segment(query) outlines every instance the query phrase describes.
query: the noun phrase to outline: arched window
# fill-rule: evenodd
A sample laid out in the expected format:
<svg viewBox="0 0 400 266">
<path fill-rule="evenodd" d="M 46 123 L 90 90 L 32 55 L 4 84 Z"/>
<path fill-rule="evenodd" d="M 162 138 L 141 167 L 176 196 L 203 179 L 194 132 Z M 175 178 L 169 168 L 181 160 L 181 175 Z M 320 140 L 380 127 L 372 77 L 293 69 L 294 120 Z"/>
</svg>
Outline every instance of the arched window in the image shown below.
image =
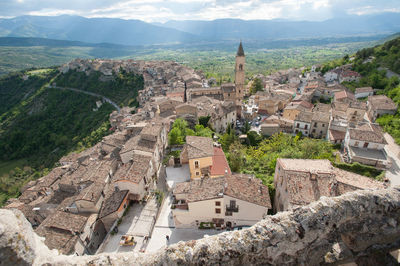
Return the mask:
<svg viewBox="0 0 400 266">
<path fill-rule="evenodd" d="M 241 63 L 239 66 L 239 70 L 242 71 L 243 69 L 243 65 Z"/>
</svg>

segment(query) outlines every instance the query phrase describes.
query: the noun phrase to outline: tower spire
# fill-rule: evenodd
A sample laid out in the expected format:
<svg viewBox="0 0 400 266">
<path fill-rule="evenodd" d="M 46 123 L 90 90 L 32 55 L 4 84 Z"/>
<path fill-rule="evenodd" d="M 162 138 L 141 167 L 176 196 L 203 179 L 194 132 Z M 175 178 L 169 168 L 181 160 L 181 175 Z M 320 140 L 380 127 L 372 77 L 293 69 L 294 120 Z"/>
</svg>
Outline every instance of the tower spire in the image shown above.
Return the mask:
<svg viewBox="0 0 400 266">
<path fill-rule="evenodd" d="M 245 56 L 243 46 L 242 47 L 242 42 L 241 40 L 237 51 L 237 56 Z"/>
</svg>

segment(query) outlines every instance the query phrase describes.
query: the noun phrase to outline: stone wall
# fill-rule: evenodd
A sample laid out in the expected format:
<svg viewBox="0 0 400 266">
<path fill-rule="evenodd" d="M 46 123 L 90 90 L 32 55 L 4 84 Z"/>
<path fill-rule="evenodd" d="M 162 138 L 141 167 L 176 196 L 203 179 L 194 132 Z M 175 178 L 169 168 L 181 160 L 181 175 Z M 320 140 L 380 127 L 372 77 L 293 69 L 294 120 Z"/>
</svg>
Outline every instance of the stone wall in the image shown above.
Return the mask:
<svg viewBox="0 0 400 266">
<path fill-rule="evenodd" d="M 283 212 L 276 215 L 270 216 L 248 229 L 240 231 L 228 232 L 194 241 L 180 242 L 151 254 L 128 253 L 110 254 L 101 254 L 93 256 L 68 256 L 56 255 L 56 251 L 49 251 L 41 238 L 34 233 L 29 223 L 19 211 L 0 209 L 0 265 L 41 265 L 47 263 L 54 265 L 197 265 L 205 264 L 242 265 L 270 264 L 277 265 L 303 265 L 336 264 L 355 261 L 363 265 L 377 265 L 387 258 L 387 252 L 400 247 L 400 187 L 376 191 L 357 191 L 334 198 L 323 197 L 318 201 L 304 207 L 296 209 L 292 212 Z"/>
</svg>

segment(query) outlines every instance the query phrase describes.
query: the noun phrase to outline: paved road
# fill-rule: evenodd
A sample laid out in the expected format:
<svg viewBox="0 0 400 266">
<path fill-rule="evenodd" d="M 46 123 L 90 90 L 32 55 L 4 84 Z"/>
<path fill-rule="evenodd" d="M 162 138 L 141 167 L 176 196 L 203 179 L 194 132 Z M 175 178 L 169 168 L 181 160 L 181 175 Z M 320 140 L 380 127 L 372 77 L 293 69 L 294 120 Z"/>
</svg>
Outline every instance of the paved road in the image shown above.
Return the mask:
<svg viewBox="0 0 400 266">
<path fill-rule="evenodd" d="M 95 93 L 82 90 L 74 88 L 62 87 L 57 86 L 53 86 L 49 85 L 48 87 L 50 88 L 54 88 L 64 90 L 68 90 L 72 91 L 89 95 L 102 98 L 105 101 L 114 106 L 114 107 L 118 112 L 119 114 L 120 110 L 120 107 L 114 102 L 108 98 L 102 95 Z"/>
<path fill-rule="evenodd" d="M 395 76 L 399 78 L 400 78 L 400 75 L 394 72 L 387 68 L 381 67 L 379 67 L 378 70 L 386 70 L 386 77 L 388 78 L 392 78 L 390 77 Z"/>
<path fill-rule="evenodd" d="M 387 133 L 385 133 L 384 136 L 388 144 L 387 146 L 386 144 L 385 150 L 387 154 L 392 160 L 392 165 L 391 169 L 387 170 L 386 173 L 386 177 L 390 180 L 391 184 L 391 186 L 400 186 L 400 148 L 395 142 L 393 138 Z"/>
</svg>

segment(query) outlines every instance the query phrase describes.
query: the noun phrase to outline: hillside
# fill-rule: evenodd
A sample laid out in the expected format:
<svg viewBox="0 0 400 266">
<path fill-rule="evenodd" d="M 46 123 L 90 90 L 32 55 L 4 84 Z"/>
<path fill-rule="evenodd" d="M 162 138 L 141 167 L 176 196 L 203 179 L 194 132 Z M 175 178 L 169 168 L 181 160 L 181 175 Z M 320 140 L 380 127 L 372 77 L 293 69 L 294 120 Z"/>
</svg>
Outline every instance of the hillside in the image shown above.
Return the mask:
<svg viewBox="0 0 400 266">
<path fill-rule="evenodd" d="M 122 72 L 118 75 L 114 75 L 112 80 L 101 82 L 99 72 L 94 72 L 87 76 L 83 73 L 71 71 L 61 75 L 57 70 L 36 70 L 22 72 L 4 77 L 0 79 L 0 91 L 5 97 L 0 97 L 3 103 L 0 116 L 0 203 L 9 197 L 16 196 L 21 185 L 33 178 L 38 177 L 44 173 L 36 171 L 46 168 L 52 168 L 61 157 L 74 150 L 90 147 L 100 141 L 104 135 L 109 133 L 109 114 L 116 108 L 105 102 L 98 108 L 95 101 L 102 101 L 101 97 L 96 97 L 77 92 L 46 87 L 48 83 L 57 82 L 58 86 L 72 87 L 101 94 L 108 97 L 120 105 L 136 105 L 136 97 L 138 90 L 143 89 L 143 77 L 135 74 Z M 19 169 L 10 170 L 18 165 Z"/>
<path fill-rule="evenodd" d="M 372 47 L 363 49 L 357 52 L 354 57 L 353 64 L 353 69 L 363 75 L 359 82 L 349 82 L 345 83 L 346 87 L 354 91 L 355 88 L 370 86 L 378 90 L 376 94 L 384 94 L 391 98 L 396 103 L 400 106 L 400 74 L 400 37 L 398 37 L 383 44 Z M 400 116 L 399 109 L 395 115 L 386 115 L 377 119 L 376 122 L 380 124 L 386 132 L 390 133 L 395 139 L 398 144 L 400 144 Z M 344 58 L 344 59 L 332 62 L 324 66 L 323 71 L 341 64 L 350 63 L 349 58 Z"/>
<path fill-rule="evenodd" d="M 193 21 L 189 20 L 179 21 L 169 21 L 160 25 L 167 27 L 197 35 L 205 39 L 230 40 L 230 39 L 257 40 L 271 40 L 283 38 L 308 38 L 342 36 L 352 36 L 370 34 L 394 32 L 400 31 L 400 15 L 397 13 L 388 13 L 373 15 L 347 16 L 327 20 L 319 22 L 303 21 L 273 20 L 251 20 L 229 19 L 220 19 L 209 21 Z"/>
</svg>

